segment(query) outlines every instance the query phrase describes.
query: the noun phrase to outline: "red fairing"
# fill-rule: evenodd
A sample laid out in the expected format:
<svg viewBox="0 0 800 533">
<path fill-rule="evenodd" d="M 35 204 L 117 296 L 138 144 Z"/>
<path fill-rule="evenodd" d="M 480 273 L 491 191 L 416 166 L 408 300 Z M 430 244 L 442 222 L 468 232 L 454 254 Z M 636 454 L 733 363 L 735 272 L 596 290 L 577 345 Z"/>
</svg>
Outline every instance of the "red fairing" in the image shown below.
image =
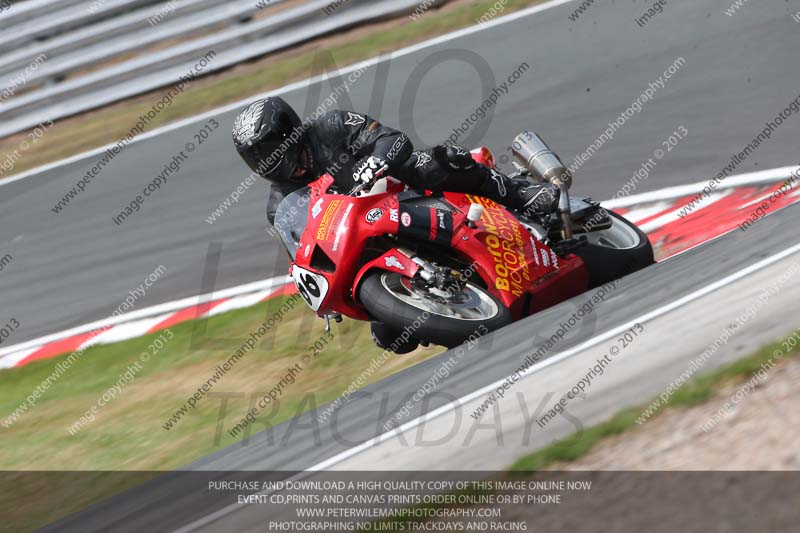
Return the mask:
<svg viewBox="0 0 800 533">
<path fill-rule="evenodd" d="M 575 256 L 560 258 L 550 248 L 533 238 L 524 226 L 501 205 L 482 197 L 457 193 L 444 193 L 441 199 L 455 209 L 421 208 L 399 203 L 398 193 L 403 186 L 392 180 L 387 192 L 364 197 L 353 197 L 325 192 L 334 180 L 326 174 L 311 185 L 307 225 L 302 235 L 291 272 L 300 293 L 317 314 L 339 313 L 356 319 L 369 320 L 369 316 L 353 295 L 365 274 L 372 269 L 389 270 L 412 278 L 419 268 L 409 255 L 411 251 L 391 244 L 393 236 L 424 241 L 442 247 L 442 255 L 456 255 L 472 266 L 489 290 L 518 318 L 547 307 L 585 291 L 588 287 L 588 275 L 582 261 Z M 483 206 L 483 214 L 473 227 L 466 224 L 466 213 L 472 203 Z M 493 163 L 491 153 L 472 154 L 484 164 Z M 383 249 L 375 249 L 375 241 L 389 244 Z M 425 257 L 432 262 L 438 257 Z"/>
<path fill-rule="evenodd" d="M 561 259 L 550 248 L 534 239 L 521 223 L 501 205 L 483 197 L 445 192 L 445 198 L 465 213 L 472 203 L 483 205 L 483 212 L 474 229 L 462 223 L 459 231 L 454 233 L 452 246 L 464 256 L 472 259 L 476 270 L 487 284 L 488 288 L 509 308 L 515 317 L 527 315 L 533 306 L 543 308 L 585 291 L 588 285 L 588 276 L 581 260 L 576 255 Z M 533 299 L 526 298 L 527 294 L 535 294 L 545 302 L 553 302 L 542 307 Z M 566 283 L 554 284 L 554 280 L 564 275 L 567 279 Z M 462 222 L 466 217 L 462 214 Z"/>
<path fill-rule="evenodd" d="M 353 286 L 358 287 L 364 276 L 371 270 L 378 269 L 397 273 L 412 279 L 419 269 L 419 266 L 411 258 L 398 249 L 391 249 L 380 257 L 373 260 L 364 265 L 359 271 L 354 281 Z"/>
<path fill-rule="evenodd" d="M 370 238 L 396 233 L 399 222 L 398 198 L 396 192 L 364 197 L 352 197 L 325 192 L 334 180 L 326 174 L 310 186 L 312 191 L 309 202 L 308 223 L 302 236 L 294 264 L 327 280 L 328 289 L 315 310 L 320 315 L 337 312 L 358 319 L 368 319 L 364 310 L 353 301 L 352 289 L 366 242 Z"/>
<path fill-rule="evenodd" d="M 474 160 L 479 163 L 490 168 L 495 168 L 496 164 L 493 154 L 489 148 L 482 146 L 482 147 L 475 149 L 470 152 L 473 159 Z"/>
</svg>

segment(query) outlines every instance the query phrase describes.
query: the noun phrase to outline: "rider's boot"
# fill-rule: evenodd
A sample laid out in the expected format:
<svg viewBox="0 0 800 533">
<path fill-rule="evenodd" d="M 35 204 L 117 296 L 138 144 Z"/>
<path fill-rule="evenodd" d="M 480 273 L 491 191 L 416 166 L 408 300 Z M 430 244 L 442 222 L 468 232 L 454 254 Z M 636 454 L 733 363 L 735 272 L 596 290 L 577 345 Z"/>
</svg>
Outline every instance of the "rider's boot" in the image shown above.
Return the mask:
<svg viewBox="0 0 800 533">
<path fill-rule="evenodd" d="M 522 179 L 513 179 L 498 171 L 475 162 L 468 151 L 458 146 L 447 147 L 445 155 L 448 166 L 454 171 L 460 171 L 469 176 L 479 184 L 478 190 L 480 194 L 528 216 L 553 213 L 558 205 L 559 188 L 549 183 L 535 183 Z"/>
<path fill-rule="evenodd" d="M 557 187 L 549 183 L 533 183 L 526 180 L 513 179 L 493 169 L 483 167 L 487 170 L 488 178 L 483 188 L 486 196 L 502 204 L 527 216 L 550 214 L 556 210 L 560 191 Z"/>
<path fill-rule="evenodd" d="M 528 215 L 548 214 L 554 211 L 558 203 L 559 189 L 548 183 L 535 183 L 522 179 L 513 179 L 496 170 L 477 163 L 472 157 L 469 151 L 459 146 L 449 146 L 439 145 L 427 150 L 414 152 L 401 171 L 400 178 L 414 188 L 477 194 L 489 198 L 510 208 Z"/>
</svg>

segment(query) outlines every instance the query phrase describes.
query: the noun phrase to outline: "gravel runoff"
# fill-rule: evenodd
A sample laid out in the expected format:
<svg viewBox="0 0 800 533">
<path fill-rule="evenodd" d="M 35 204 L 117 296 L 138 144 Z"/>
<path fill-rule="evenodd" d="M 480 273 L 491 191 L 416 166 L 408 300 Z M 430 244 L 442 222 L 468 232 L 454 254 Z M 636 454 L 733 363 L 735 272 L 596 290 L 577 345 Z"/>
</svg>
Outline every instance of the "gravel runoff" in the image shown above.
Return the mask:
<svg viewBox="0 0 800 533">
<path fill-rule="evenodd" d="M 553 466 L 560 470 L 800 470 L 800 360 L 790 359 L 781 362 L 766 372 L 764 380 L 756 376 L 741 383 L 728 384 L 718 390 L 711 400 L 690 408 L 674 408 L 666 411 L 646 423 L 627 432 L 604 440 L 587 455 L 574 463 Z M 731 406 L 724 417 L 726 403 Z"/>
<path fill-rule="evenodd" d="M 559 503 L 515 505 L 500 505 L 502 521 L 527 525 L 527 530 L 541 532 L 624 532 L 673 533 L 677 531 L 734 533 L 748 531 L 797 532 L 800 518 L 797 495 L 800 488 L 800 410 L 800 359 L 782 360 L 759 378 L 722 386 L 709 401 L 689 408 L 673 408 L 622 434 L 605 439 L 584 457 L 572 463 L 552 465 L 551 471 L 534 474 L 529 480 L 573 479 L 593 481 L 589 491 L 553 491 L 562 495 Z M 709 431 L 702 429 L 727 402 L 735 403 L 726 416 L 718 418 Z"/>
</svg>

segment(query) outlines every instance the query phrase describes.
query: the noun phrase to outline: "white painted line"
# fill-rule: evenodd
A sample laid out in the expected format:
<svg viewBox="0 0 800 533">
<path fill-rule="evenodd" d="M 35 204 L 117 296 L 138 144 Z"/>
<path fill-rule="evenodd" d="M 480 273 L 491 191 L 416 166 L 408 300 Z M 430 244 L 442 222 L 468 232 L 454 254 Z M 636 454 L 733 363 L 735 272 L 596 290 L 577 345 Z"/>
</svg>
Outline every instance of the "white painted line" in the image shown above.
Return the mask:
<svg viewBox="0 0 800 533">
<path fill-rule="evenodd" d="M 520 375 L 520 379 L 543 369 L 614 337 L 630 328 L 638 322 L 647 322 L 700 298 L 791 255 L 800 252 L 800 242 L 790 248 L 762 260 L 746 268 L 662 307 L 652 311 L 564 352 L 555 355 L 529 368 L 525 373 Z M 398 434 L 417 427 L 422 424 L 454 410 L 459 406 L 481 397 L 495 389 L 504 382 L 504 378 L 453 401 L 406 423 L 314 465 L 289 479 L 294 480 L 308 477 L 310 472 L 325 470 L 370 448 L 376 446 Z M 225 507 L 176 530 L 172 533 L 186 533 L 209 524 L 249 504 L 232 504 Z"/>
<path fill-rule="evenodd" d="M 637 224 L 641 221 L 666 209 L 673 205 L 673 202 L 663 201 L 650 206 L 639 208 L 635 208 L 625 214 L 624 217 L 632 223 Z"/>
<path fill-rule="evenodd" d="M 604 207 L 611 209 L 670 199 L 697 194 L 708 185 L 709 180 L 690 184 L 666 188 L 655 191 L 633 195 L 622 198 L 609 200 L 602 202 Z M 730 176 L 720 183 L 715 190 L 721 190 L 745 186 L 765 184 L 786 179 L 794 172 L 800 171 L 800 166 L 787 166 L 744 174 Z"/>
<path fill-rule="evenodd" d="M 480 25 L 467 27 L 399 50 L 388 56 L 378 56 L 343 68 L 336 72 L 336 77 L 387 61 L 408 55 L 433 46 L 487 29 L 502 25 L 576 0 L 553 0 L 549 2 L 515 12 Z M 332 76 L 320 75 L 293 83 L 280 88 L 247 98 L 164 126 L 142 134 L 133 139 L 129 145 L 196 123 L 246 105 L 256 99 L 272 95 L 282 94 L 323 81 Z M 5 355 L 37 345 L 41 345 L 74 335 L 148 315 L 144 312 L 159 313 L 174 305 L 180 304 L 186 307 L 207 296 L 199 296 L 191 297 L 176 302 L 172 302 L 126 315 L 121 315 L 115 319 L 107 319 L 8 347 L 0 350 L 0 358 Z M 35 168 L 0 180 L 1 186 L 103 153 L 116 144 L 110 144 L 58 161 Z M 221 292 L 214 294 L 215 298 L 228 297 Z M 240 289 L 235 287 L 228 290 Z M 290 281 L 287 275 L 286 282 Z"/>
<path fill-rule="evenodd" d="M 103 320 L 0 349 L 0 369 L 3 358 L 20 351 L 39 346 L 65 338 L 104 327 L 181 309 L 201 302 L 243 295 L 252 292 L 274 289 L 291 281 L 288 276 L 281 276 L 226 289 L 215 293 L 190 297 Z M 708 182 L 699 182 L 694 184 L 669 188 L 631 196 L 621 199 L 600 202 L 606 207 L 610 209 L 652 202 L 661 202 L 669 199 L 698 193 Z M 729 177 L 720 185 L 719 190 L 724 191 L 737 187 L 770 183 L 786 179 L 794 172 L 800 171 L 800 167 L 792 166 L 772 169 Z M 643 231 L 647 232 L 675 219 L 676 213 L 671 213 L 642 226 Z M 649 208 L 642 208 L 629 214 L 641 219 L 646 218 L 642 213 L 646 213 Z M 800 195 L 800 189 L 792 194 Z M 713 196 L 702 201 L 713 200 Z"/>
<path fill-rule="evenodd" d="M 0 357 L 22 350 L 56 341 L 76 335 L 96 330 L 101 328 L 183 309 L 197 304 L 240 295 L 252 292 L 276 288 L 292 281 L 288 276 L 279 276 L 238 286 L 232 287 L 215 292 L 168 302 L 117 316 L 107 318 L 28 341 L 0 349 Z"/>
<path fill-rule="evenodd" d="M 273 289 L 291 282 L 289 275 L 276 277 L 222 290 L 214 293 L 190 297 L 103 320 L 0 349 L 0 369 L 4 357 L 19 351 L 24 350 L 104 327 L 181 309 L 202 302 L 243 295 L 252 292 Z M 699 182 L 694 184 L 669 188 L 631 196 L 621 199 L 601 202 L 604 207 L 611 209 L 652 202 L 661 202 L 669 199 L 698 193 L 708 182 Z M 717 190 L 724 190 L 737 187 L 770 183 L 788 178 L 791 173 L 800 171 L 800 166 L 790 166 L 728 177 Z M 657 228 L 659 224 L 652 221 L 641 228 L 647 232 Z M 800 189 L 792 194 L 800 196 Z M 559 0 L 554 5 L 560 5 L 563 1 Z M 640 210 L 646 213 L 647 207 Z M 638 214 L 639 219 L 645 218 Z"/>
<path fill-rule="evenodd" d="M 661 307 L 649 312 L 563 352 L 557 354 L 536 364 L 520 375 L 520 379 L 551 366 L 610 339 L 629 329 L 638 323 L 646 323 L 703 297 L 715 291 L 750 275 L 787 257 L 800 252 L 800 242 L 776 254 L 762 260 Z M 307 469 L 309 471 L 325 470 L 363 451 L 390 439 L 397 434 L 405 432 L 451 411 L 494 390 L 505 382 L 506 377 L 408 422 L 394 429 L 377 436 L 359 445 L 338 454 Z"/>
<path fill-rule="evenodd" d="M 137 136 L 127 145 L 129 146 L 142 141 L 228 112 L 245 106 L 253 101 L 267 96 L 280 95 L 318 83 L 332 77 L 336 77 L 379 64 L 383 62 L 396 59 L 442 43 L 504 24 L 576 0 L 552 0 L 552 1 L 515 12 L 479 25 L 467 27 L 393 52 L 389 55 L 374 57 L 352 65 L 344 67 L 331 76 L 321 75 L 303 80 L 263 93 L 251 96 L 234 103 L 225 105 L 217 108 L 161 127 Z M 0 186 L 4 185 L 103 153 L 115 145 L 116 141 L 107 145 L 23 172 L 0 180 Z"/>
</svg>

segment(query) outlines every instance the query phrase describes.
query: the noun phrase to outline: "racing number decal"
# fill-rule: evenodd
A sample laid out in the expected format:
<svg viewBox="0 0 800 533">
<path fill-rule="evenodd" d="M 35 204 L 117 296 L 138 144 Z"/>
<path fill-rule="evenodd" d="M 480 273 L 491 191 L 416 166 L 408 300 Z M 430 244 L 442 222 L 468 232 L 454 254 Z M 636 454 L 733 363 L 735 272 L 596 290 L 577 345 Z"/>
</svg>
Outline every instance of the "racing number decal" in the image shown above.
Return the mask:
<svg viewBox="0 0 800 533">
<path fill-rule="evenodd" d="M 326 296 L 329 288 L 328 281 L 322 276 L 309 271 L 295 265 L 292 269 L 292 277 L 300 295 L 306 302 L 312 310 L 317 311 L 320 307 Z"/>
</svg>

